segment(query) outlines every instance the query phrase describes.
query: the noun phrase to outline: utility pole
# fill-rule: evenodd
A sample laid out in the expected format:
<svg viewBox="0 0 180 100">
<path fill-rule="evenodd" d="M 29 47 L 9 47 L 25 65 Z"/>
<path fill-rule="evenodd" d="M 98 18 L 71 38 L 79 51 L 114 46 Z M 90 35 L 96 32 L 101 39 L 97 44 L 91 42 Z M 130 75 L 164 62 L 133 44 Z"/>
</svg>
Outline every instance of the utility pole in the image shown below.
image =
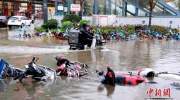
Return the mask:
<svg viewBox="0 0 180 100">
<path fill-rule="evenodd" d="M 48 20 L 48 1 L 47 0 L 43 0 L 43 11 L 44 13 L 43 14 L 44 18 L 43 16 L 44 20 L 44 22 L 45 24 Z"/>
<path fill-rule="evenodd" d="M 135 16 L 138 16 L 139 10 L 139 0 L 135 0 L 135 6 L 136 4 L 135 8 L 136 6 L 135 11 Z"/>
</svg>

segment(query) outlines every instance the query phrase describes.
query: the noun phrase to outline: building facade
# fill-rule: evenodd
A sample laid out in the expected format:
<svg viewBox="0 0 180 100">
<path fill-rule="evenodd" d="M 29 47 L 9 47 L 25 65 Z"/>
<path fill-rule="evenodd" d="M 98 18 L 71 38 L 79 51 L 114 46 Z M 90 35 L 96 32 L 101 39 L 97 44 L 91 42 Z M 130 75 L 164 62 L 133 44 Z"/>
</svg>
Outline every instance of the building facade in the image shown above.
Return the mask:
<svg viewBox="0 0 180 100">
<path fill-rule="evenodd" d="M 109 14 L 113 14 L 121 16 L 148 16 L 149 12 L 149 0 L 93 0 L 94 2 L 94 4 L 93 9 L 97 11 L 92 11 L 96 14 L 104 14 L 108 15 Z M 154 9 L 153 10 L 153 16 L 180 16 L 180 8 L 179 10 L 180 4 L 180 0 L 153 0 L 155 5 Z"/>
<path fill-rule="evenodd" d="M 82 16 L 88 16 L 101 14 L 99 15 L 110 15 L 129 16 L 148 16 L 149 12 L 149 6 L 148 1 L 150 0 L 0 0 L 0 15 L 10 16 L 14 15 L 23 14 L 29 17 L 33 14 L 35 14 L 38 18 L 42 18 L 43 14 L 43 8 L 44 3 L 47 3 L 47 8 L 49 17 L 50 16 L 60 16 L 71 13 L 76 13 Z M 153 16 L 180 16 L 179 8 L 180 6 L 180 0 L 154 0 L 156 5 L 153 10 Z M 71 4 L 79 4 L 81 9 L 81 10 L 77 12 L 71 11 Z"/>
<path fill-rule="evenodd" d="M 27 15 L 25 16 L 29 17 L 33 14 L 37 14 L 37 18 L 38 17 L 42 18 L 43 14 L 42 16 L 43 10 L 43 0 L 0 0 L 0 15 L 6 16 L 21 15 Z M 54 7 L 54 1 L 52 0 L 48 0 L 48 7 Z"/>
</svg>

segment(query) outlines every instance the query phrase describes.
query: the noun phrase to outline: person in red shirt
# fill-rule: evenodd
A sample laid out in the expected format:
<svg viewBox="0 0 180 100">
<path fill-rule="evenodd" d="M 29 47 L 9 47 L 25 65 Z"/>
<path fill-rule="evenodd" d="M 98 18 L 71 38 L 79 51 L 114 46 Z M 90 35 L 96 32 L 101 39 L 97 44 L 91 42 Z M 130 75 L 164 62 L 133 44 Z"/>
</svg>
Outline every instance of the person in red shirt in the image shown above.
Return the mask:
<svg viewBox="0 0 180 100">
<path fill-rule="evenodd" d="M 112 85 L 114 86 L 115 84 L 115 74 L 113 70 L 109 67 L 107 67 L 107 72 L 105 76 L 105 79 L 103 83 L 105 84 Z"/>
</svg>

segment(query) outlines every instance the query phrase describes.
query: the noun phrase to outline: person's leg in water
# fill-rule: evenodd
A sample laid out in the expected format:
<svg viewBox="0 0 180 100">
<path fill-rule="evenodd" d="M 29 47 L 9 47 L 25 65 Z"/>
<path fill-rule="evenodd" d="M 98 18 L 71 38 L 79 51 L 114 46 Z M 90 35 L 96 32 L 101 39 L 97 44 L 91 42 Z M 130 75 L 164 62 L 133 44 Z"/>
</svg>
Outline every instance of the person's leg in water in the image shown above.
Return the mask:
<svg viewBox="0 0 180 100">
<path fill-rule="evenodd" d="M 78 44 L 78 49 L 80 50 L 84 50 L 85 49 L 85 45 L 83 44 Z"/>
<path fill-rule="evenodd" d="M 83 50 L 85 46 L 85 42 L 83 34 L 79 34 L 79 36 L 78 47 L 76 47 L 80 50 Z"/>
<path fill-rule="evenodd" d="M 87 43 L 86 43 L 89 48 L 91 47 L 93 40 L 91 39 L 87 39 Z"/>
</svg>

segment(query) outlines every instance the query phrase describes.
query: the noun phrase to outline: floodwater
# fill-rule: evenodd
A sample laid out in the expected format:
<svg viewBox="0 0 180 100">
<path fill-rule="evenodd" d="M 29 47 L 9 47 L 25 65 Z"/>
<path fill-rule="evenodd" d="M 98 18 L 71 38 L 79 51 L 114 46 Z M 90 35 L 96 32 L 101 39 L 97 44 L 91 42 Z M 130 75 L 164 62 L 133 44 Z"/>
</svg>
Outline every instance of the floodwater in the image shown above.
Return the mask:
<svg viewBox="0 0 180 100">
<path fill-rule="evenodd" d="M 26 39 L 23 41 L 8 40 L 8 35 L 3 30 L 0 34 L 0 57 L 4 58 L 10 63 L 18 67 L 23 68 L 25 64 L 29 62 L 34 55 L 40 58 L 39 63 L 40 64 L 49 66 L 55 69 L 56 65 L 55 56 L 59 55 L 63 55 L 70 60 L 77 61 L 88 64 L 90 66 L 89 70 L 90 74 L 86 77 L 78 79 L 79 78 L 67 78 L 59 77 L 52 83 L 43 84 L 33 83 L 29 82 L 22 84 L 18 82 L 9 80 L 0 80 L 0 100 L 150 100 L 150 94 L 147 93 L 149 89 L 153 89 L 151 96 L 156 95 L 156 90 L 160 90 L 162 93 L 154 97 L 161 98 L 170 98 L 168 99 L 160 99 L 163 100 L 180 100 L 180 87 L 176 87 L 170 84 L 179 81 L 173 80 L 167 80 L 160 78 L 156 78 L 153 80 L 157 83 L 143 83 L 136 86 L 120 86 L 116 85 L 115 87 L 101 85 L 95 73 L 95 69 L 105 70 L 107 66 L 111 66 L 115 70 L 126 71 L 130 71 L 135 70 L 141 68 L 152 68 L 158 71 L 167 71 L 176 73 L 180 72 L 180 41 L 152 41 L 146 40 L 142 41 L 138 40 L 132 41 L 118 41 L 110 42 L 105 45 L 101 48 L 91 50 L 75 51 L 69 51 L 68 47 L 66 42 L 45 37 L 46 38 L 38 38 Z M 163 90 L 170 89 L 169 95 L 165 95 Z"/>
</svg>

